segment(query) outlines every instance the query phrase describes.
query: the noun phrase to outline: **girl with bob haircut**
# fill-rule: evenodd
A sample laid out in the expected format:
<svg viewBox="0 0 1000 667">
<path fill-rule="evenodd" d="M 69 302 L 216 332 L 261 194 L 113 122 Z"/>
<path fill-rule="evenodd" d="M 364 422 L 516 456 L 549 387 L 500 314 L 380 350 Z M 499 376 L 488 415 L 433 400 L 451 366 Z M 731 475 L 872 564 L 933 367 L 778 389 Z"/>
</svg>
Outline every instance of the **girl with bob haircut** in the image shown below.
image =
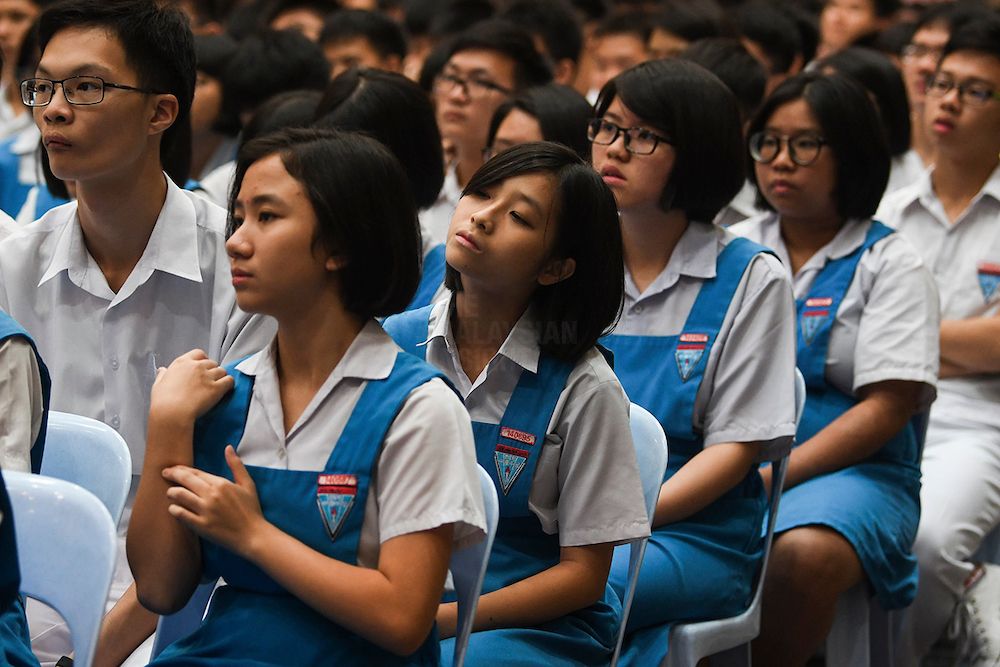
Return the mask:
<svg viewBox="0 0 1000 667">
<path fill-rule="evenodd" d="M 448 300 L 386 320 L 385 327 L 401 346 L 437 366 L 461 393 L 472 418 L 478 461 L 492 475 L 500 500 L 500 521 L 466 657 L 467 665 L 507 664 L 606 665 L 614 649 L 621 608 L 606 580 L 615 544 L 649 533 L 628 419 L 628 400 L 596 342 L 618 319 L 622 296 L 621 242 L 613 196 L 594 171 L 570 149 L 553 143 L 540 142 L 517 145 L 486 162 L 472 177 L 459 202 L 448 232 L 446 284 L 452 292 Z M 456 604 L 448 599 L 437 610 L 441 637 L 452 637 L 456 623 Z M 442 643 L 443 664 L 449 664 L 453 639 Z"/>
<path fill-rule="evenodd" d="M 884 609 L 904 608 L 914 599 L 917 583 L 916 561 L 911 552 L 919 517 L 920 459 L 926 411 L 934 398 L 938 359 L 938 302 L 933 280 L 915 251 L 889 228 L 872 219 L 888 177 L 890 157 L 878 112 L 862 86 L 845 76 L 810 73 L 790 79 L 776 89 L 749 126 L 749 151 L 756 164 L 753 178 L 769 212 L 734 226 L 731 230 L 774 249 L 792 280 L 797 310 L 797 364 L 807 383 L 807 400 L 787 469 L 764 592 L 762 633 L 753 644 L 754 660 L 764 664 L 803 665 L 823 642 L 831 626 L 839 594 L 863 582 L 873 589 Z"/>
<path fill-rule="evenodd" d="M 624 315 L 614 333 L 601 341 L 614 352 L 615 370 L 630 398 L 659 418 L 670 444 L 669 459 L 632 608 L 622 658 L 625 664 L 658 664 L 667 649 L 670 626 L 681 620 L 729 617 L 747 608 L 762 554 L 761 530 L 768 497 L 755 463 L 777 458 L 789 447 L 794 430 L 794 364 L 791 290 L 780 263 L 761 246 L 736 237 L 710 222 L 744 183 L 740 114 L 734 96 L 718 78 L 697 64 L 679 59 L 644 63 L 620 74 L 601 91 L 589 129 L 595 167 L 614 193 L 621 217 L 626 277 Z M 628 554 L 621 550 L 615 556 L 609 580 L 621 596 L 627 582 Z"/>
<path fill-rule="evenodd" d="M 586 139 L 586 128 L 592 112 L 590 103 L 574 89 L 563 85 L 553 83 L 528 89 L 499 105 L 491 119 L 485 153 L 486 159 L 514 145 L 531 141 L 550 141 L 562 144 L 572 149 L 583 159 L 589 161 L 590 155 L 589 143 Z"/>
<path fill-rule="evenodd" d="M 386 149 L 370 138 L 318 130 L 288 130 L 254 140 L 241 148 L 230 206 L 230 236 L 227 243 L 238 304 L 246 311 L 271 315 L 278 323 L 277 335 L 266 349 L 223 369 L 196 349 L 159 371 L 152 395 L 146 459 L 129 534 L 128 551 L 142 605 L 163 615 L 181 608 L 201 579 L 224 578 L 199 629 L 163 650 L 155 665 L 310 665 L 325 664 L 438 665 L 439 644 L 433 627 L 452 545 L 482 538 L 484 522 L 468 414 L 436 370 L 399 350 L 374 318 L 398 312 L 410 301 L 419 277 L 419 239 L 415 207 L 401 167 Z"/>
</svg>

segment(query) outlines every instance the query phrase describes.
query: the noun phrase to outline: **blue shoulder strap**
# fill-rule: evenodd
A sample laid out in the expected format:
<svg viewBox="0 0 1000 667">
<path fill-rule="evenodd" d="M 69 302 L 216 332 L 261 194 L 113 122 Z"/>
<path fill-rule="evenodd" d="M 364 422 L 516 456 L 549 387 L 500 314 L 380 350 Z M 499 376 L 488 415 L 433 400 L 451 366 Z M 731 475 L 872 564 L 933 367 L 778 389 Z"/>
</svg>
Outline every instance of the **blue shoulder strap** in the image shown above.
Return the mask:
<svg viewBox="0 0 1000 667">
<path fill-rule="evenodd" d="M 418 309 L 430 304 L 435 294 L 443 282 L 446 268 L 445 253 L 445 244 L 439 244 L 428 252 L 423 261 L 421 279 L 417 290 L 406 310 Z"/>
<path fill-rule="evenodd" d="M 39 372 L 43 405 L 42 417 L 38 434 L 30 449 L 30 464 L 32 473 L 40 473 L 47 428 L 47 422 L 51 393 L 51 378 L 48 370 L 32 338 L 22 326 L 6 313 L 0 310 L 0 343 L 11 337 L 20 337 L 27 341 L 30 346 L 35 357 Z"/>
<path fill-rule="evenodd" d="M 227 373 L 234 378 L 234 387 L 211 410 L 196 421 L 194 433 L 194 459 L 195 467 L 217 474 L 227 469 L 224 454 L 227 443 L 237 447 L 242 437 L 248 415 L 254 382 L 254 378 L 237 370 L 236 366 L 244 360 L 242 359 L 224 366 Z"/>
<path fill-rule="evenodd" d="M 426 359 L 426 346 L 419 344 L 427 341 L 430 315 L 434 305 L 429 305 L 424 307 L 391 316 L 383 322 L 383 328 L 403 350 L 422 360 Z"/>
</svg>

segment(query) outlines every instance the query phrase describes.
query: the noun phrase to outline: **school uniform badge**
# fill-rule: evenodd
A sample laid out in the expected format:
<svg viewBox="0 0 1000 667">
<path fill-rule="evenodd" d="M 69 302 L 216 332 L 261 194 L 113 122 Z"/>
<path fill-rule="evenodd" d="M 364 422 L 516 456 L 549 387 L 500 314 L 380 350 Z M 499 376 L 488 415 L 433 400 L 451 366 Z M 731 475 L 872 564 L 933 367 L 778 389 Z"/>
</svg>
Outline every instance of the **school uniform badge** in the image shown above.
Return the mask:
<svg viewBox="0 0 1000 667">
<path fill-rule="evenodd" d="M 998 285 L 1000 285 L 1000 264 L 982 261 L 978 263 L 977 267 L 978 273 L 978 282 L 986 302 L 991 301 L 994 297 L 998 296 Z"/>
<path fill-rule="evenodd" d="M 705 334 L 681 334 L 679 340 L 675 354 L 678 371 L 682 381 L 687 381 L 691 376 L 703 356 L 709 337 Z"/>
<path fill-rule="evenodd" d="M 523 470 L 530 455 L 529 451 L 497 443 L 495 450 L 495 463 L 499 482 L 505 497 Z"/>
<path fill-rule="evenodd" d="M 326 529 L 331 539 L 335 539 L 346 518 L 352 509 L 357 492 L 357 480 L 355 475 L 343 474 L 320 474 L 318 478 L 317 491 L 317 503 Z"/>
<path fill-rule="evenodd" d="M 832 298 L 827 297 L 825 298 L 811 298 L 807 299 L 800 319 L 800 326 L 803 338 L 807 345 L 811 344 L 816 335 L 823 324 L 828 318 L 830 313 L 829 309 L 833 302 Z"/>
</svg>

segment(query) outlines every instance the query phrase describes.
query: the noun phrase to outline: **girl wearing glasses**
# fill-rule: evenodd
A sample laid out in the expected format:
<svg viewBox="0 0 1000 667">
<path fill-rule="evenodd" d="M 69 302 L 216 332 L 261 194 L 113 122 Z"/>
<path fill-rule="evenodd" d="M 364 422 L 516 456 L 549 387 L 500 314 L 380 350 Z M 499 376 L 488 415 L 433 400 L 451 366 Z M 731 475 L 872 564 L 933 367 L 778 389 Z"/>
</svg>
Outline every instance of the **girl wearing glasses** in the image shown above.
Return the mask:
<svg viewBox="0 0 1000 667">
<path fill-rule="evenodd" d="M 620 213 L 626 275 L 624 314 L 613 335 L 601 339 L 614 352 L 615 370 L 631 400 L 653 412 L 665 429 L 671 454 L 653 519 L 653 528 L 629 620 L 623 658 L 627 664 L 657 664 L 666 650 L 670 626 L 679 621 L 731 616 L 747 608 L 762 553 L 761 531 L 767 496 L 756 463 L 776 458 L 789 447 L 794 433 L 794 363 L 791 289 L 779 261 L 759 246 L 710 223 L 741 187 L 744 176 L 739 110 L 734 96 L 715 76 L 696 64 L 680 60 L 646 62 L 613 78 L 600 93 L 589 135 L 593 145 L 593 164 L 615 195 Z M 618 552 L 609 579 L 621 596 L 626 584 L 628 553 Z"/>
<path fill-rule="evenodd" d="M 732 227 L 733 231 L 774 248 L 792 279 L 797 309 L 797 364 L 807 383 L 807 400 L 789 462 L 764 593 L 762 631 L 753 645 L 754 659 L 762 664 L 803 665 L 822 643 L 832 625 L 838 595 L 863 582 L 873 589 L 883 609 L 905 608 L 913 600 L 917 582 L 916 562 L 911 552 L 919 515 L 921 421 L 935 394 L 938 351 L 938 301 L 933 281 L 915 251 L 900 237 L 872 218 L 888 179 L 890 159 L 885 135 L 876 108 L 860 85 L 842 76 L 810 73 L 788 80 L 773 93 L 749 125 L 749 151 L 755 163 L 753 176 L 763 205 L 772 211 Z"/>
</svg>

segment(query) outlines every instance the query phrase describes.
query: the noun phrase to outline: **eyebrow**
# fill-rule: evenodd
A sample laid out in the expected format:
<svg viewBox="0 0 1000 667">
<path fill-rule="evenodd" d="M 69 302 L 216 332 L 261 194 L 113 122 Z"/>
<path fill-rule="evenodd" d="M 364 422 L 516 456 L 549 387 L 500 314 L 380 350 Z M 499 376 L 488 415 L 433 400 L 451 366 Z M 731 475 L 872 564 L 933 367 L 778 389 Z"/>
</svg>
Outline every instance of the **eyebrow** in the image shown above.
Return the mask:
<svg viewBox="0 0 1000 667">
<path fill-rule="evenodd" d="M 492 77 L 492 72 L 484 68 L 475 68 L 468 70 L 464 70 L 456 66 L 449 63 L 445 67 L 449 72 L 468 77 L 477 76 L 488 76 Z"/>
<path fill-rule="evenodd" d="M 526 194 L 520 192 L 517 194 L 517 198 L 536 210 L 536 212 L 540 214 L 544 213 L 544 210 L 542 206 L 538 201 Z"/>
<path fill-rule="evenodd" d="M 112 73 L 106 66 L 90 63 L 79 65 L 71 70 L 66 78 L 70 78 L 75 76 L 79 76 L 83 73 L 91 73 L 96 71 L 100 75 L 107 75 Z M 40 62 L 36 69 L 36 74 L 52 77 L 51 72 Z"/>
<path fill-rule="evenodd" d="M 243 200 L 237 199 L 234 203 L 234 207 L 244 208 L 247 205 L 252 205 L 259 206 L 269 204 L 276 205 L 280 205 L 284 203 L 284 201 L 275 195 L 265 193 L 264 194 L 255 195 L 247 204 Z"/>
</svg>

